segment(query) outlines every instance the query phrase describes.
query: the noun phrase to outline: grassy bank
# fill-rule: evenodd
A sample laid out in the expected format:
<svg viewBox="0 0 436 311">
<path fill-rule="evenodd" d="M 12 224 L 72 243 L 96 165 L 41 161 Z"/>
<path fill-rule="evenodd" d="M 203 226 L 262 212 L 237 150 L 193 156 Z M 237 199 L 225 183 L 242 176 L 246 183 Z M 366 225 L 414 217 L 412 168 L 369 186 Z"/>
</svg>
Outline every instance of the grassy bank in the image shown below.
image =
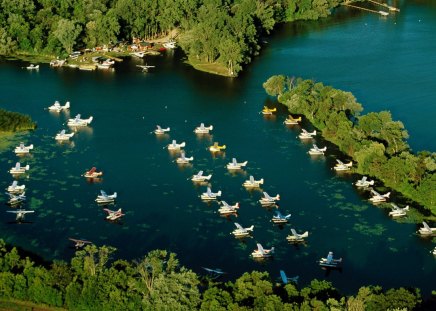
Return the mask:
<svg viewBox="0 0 436 311">
<path fill-rule="evenodd" d="M 202 62 L 191 58 L 186 61 L 186 63 L 190 65 L 197 70 L 212 74 L 228 77 L 234 77 L 234 76 L 230 74 L 228 68 L 223 65 L 219 63 L 213 62 L 215 63 Z"/>
<path fill-rule="evenodd" d="M 62 308 L 51 307 L 30 302 L 17 300 L 13 299 L 8 300 L 4 299 L 0 299 L 0 311 L 60 311 L 67 310 Z"/>
</svg>

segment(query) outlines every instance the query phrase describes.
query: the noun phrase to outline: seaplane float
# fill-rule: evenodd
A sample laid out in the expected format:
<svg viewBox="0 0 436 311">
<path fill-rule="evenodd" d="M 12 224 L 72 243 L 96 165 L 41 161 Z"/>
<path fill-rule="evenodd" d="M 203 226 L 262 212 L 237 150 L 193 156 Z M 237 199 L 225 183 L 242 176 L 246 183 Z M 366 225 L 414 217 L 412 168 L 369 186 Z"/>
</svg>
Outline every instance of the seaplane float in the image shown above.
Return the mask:
<svg viewBox="0 0 436 311">
<path fill-rule="evenodd" d="M 15 166 L 9 170 L 9 173 L 13 175 L 18 175 L 23 174 L 31 168 L 29 167 L 31 166 L 27 165 L 24 167 L 21 166 L 20 162 L 17 162 Z"/>
<path fill-rule="evenodd" d="M 25 215 L 30 213 L 34 213 L 34 211 L 32 210 L 25 210 L 19 209 L 21 210 L 9 211 L 6 212 L 10 213 L 16 214 L 16 220 L 17 222 L 21 222 L 24 221 Z"/>
<path fill-rule="evenodd" d="M 186 144 L 187 143 L 183 142 L 179 144 L 177 144 L 176 140 L 172 140 L 172 143 L 167 146 L 167 149 L 170 151 L 177 151 L 186 146 Z"/>
<path fill-rule="evenodd" d="M 235 238 L 244 238 L 251 237 L 252 233 L 254 229 L 254 225 L 251 226 L 246 228 L 242 227 L 239 223 L 235 223 L 236 229 L 232 231 L 232 235 L 233 234 Z"/>
<path fill-rule="evenodd" d="M 286 237 L 286 240 L 290 243 L 304 243 L 309 234 L 309 232 L 307 231 L 301 234 L 298 234 L 295 229 L 291 228 L 291 234 Z"/>
<path fill-rule="evenodd" d="M 25 192 L 24 192 L 20 194 L 12 194 L 7 192 L 5 193 L 9 196 L 9 200 L 7 202 L 10 206 L 14 206 L 18 205 L 22 203 L 27 200 L 26 199 Z"/>
<path fill-rule="evenodd" d="M 68 110 L 70 107 L 70 103 L 71 102 L 67 101 L 64 106 L 61 105 L 59 101 L 55 101 L 53 105 L 52 105 L 47 108 L 49 111 L 53 111 L 58 113 L 64 110 Z"/>
<path fill-rule="evenodd" d="M 84 247 L 87 244 L 92 244 L 92 242 L 85 240 L 70 238 L 69 239 L 69 240 L 75 243 L 74 246 L 76 249 L 80 249 Z"/>
<path fill-rule="evenodd" d="M 25 185 L 18 185 L 18 182 L 15 180 L 14 180 L 11 185 L 6 188 L 6 191 L 11 194 L 20 194 L 24 192 L 25 190 Z"/>
<path fill-rule="evenodd" d="M 395 203 L 391 203 L 392 209 L 392 210 L 393 211 L 389 212 L 389 216 L 393 217 L 391 218 L 396 218 L 405 216 L 407 215 L 407 211 L 409 211 L 409 206 L 407 205 L 406 207 L 402 208 L 398 207 Z"/>
<path fill-rule="evenodd" d="M 219 197 L 221 196 L 222 192 L 223 191 L 219 191 L 215 193 L 212 192 L 210 187 L 207 187 L 207 191 L 200 196 L 201 199 L 206 201 L 211 200 L 215 200 Z"/>
<path fill-rule="evenodd" d="M 389 198 L 390 194 L 390 192 L 386 193 L 387 194 L 382 195 L 375 191 L 376 190 L 371 189 L 371 192 L 373 196 L 368 200 L 372 202 L 373 203 L 377 203 L 386 202 L 387 198 Z"/>
<path fill-rule="evenodd" d="M 25 146 L 24 143 L 21 142 L 19 146 L 17 146 L 14 150 L 15 154 L 18 155 L 29 154 L 31 149 L 32 151 L 34 147 L 33 144 L 28 145 L 30 146 Z"/>
<path fill-rule="evenodd" d="M 235 205 L 230 205 L 225 201 L 221 201 L 220 203 L 222 204 L 218 210 L 221 216 L 226 216 L 233 215 L 237 214 L 239 207 L 239 203 L 233 204 Z"/>
<path fill-rule="evenodd" d="M 258 201 L 260 202 L 262 206 L 268 206 L 275 205 L 276 203 L 276 201 L 280 200 L 280 195 L 278 194 L 274 197 L 272 197 L 265 192 L 263 192 L 263 197 Z"/>
<path fill-rule="evenodd" d="M 339 268 L 342 263 L 342 258 L 336 259 L 334 259 L 333 254 L 334 253 L 330 251 L 327 256 L 326 258 L 322 258 L 319 260 L 319 264 L 321 267 L 328 268 Z"/>
<path fill-rule="evenodd" d="M 299 275 L 294 277 L 288 278 L 285 273 L 284 270 L 280 270 L 280 276 L 282 283 L 286 285 L 287 284 L 291 282 L 291 283 L 298 284 Z"/>
<path fill-rule="evenodd" d="M 97 167 L 93 167 L 89 170 L 87 171 L 82 175 L 86 178 L 97 178 L 103 175 L 103 172 L 98 172 L 96 168 Z"/>
<path fill-rule="evenodd" d="M 271 221 L 275 224 L 279 224 L 279 225 L 288 223 L 291 216 L 291 214 L 286 215 L 286 216 L 280 213 L 282 212 L 276 210 L 275 215 L 274 214 Z"/>
<path fill-rule="evenodd" d="M 246 166 L 248 163 L 248 161 L 242 162 L 237 162 L 236 158 L 232 158 L 232 162 L 228 163 L 226 166 L 227 169 L 230 170 L 239 170 Z"/>
<path fill-rule="evenodd" d="M 266 106 L 265 105 L 261 112 L 264 115 L 272 115 L 274 111 L 275 112 L 278 110 L 275 108 L 269 108 Z"/>
<path fill-rule="evenodd" d="M 355 186 L 358 187 L 362 188 L 366 188 L 370 186 L 374 185 L 374 180 L 369 181 L 366 176 L 363 176 L 362 178 L 356 181 Z"/>
<path fill-rule="evenodd" d="M 150 70 L 148 69 L 155 68 L 155 66 L 153 65 L 149 65 L 145 64 L 147 65 L 136 65 L 136 67 L 141 68 L 143 72 L 147 72 Z"/>
<path fill-rule="evenodd" d="M 181 156 L 177 158 L 176 161 L 177 164 L 189 164 L 194 158 L 193 156 L 189 157 L 187 157 L 185 156 L 185 152 L 182 151 L 180 155 Z"/>
<path fill-rule="evenodd" d="M 199 172 L 191 177 L 191 180 L 194 182 L 202 182 L 209 181 L 211 179 L 212 175 L 203 175 L 204 172 L 201 169 Z"/>
<path fill-rule="evenodd" d="M 209 134 L 209 132 L 213 130 L 213 126 L 211 125 L 207 127 L 203 124 L 205 123 L 201 123 L 200 126 L 196 127 L 194 131 L 195 134 Z"/>
<path fill-rule="evenodd" d="M 160 127 L 162 126 L 157 125 L 157 127 L 154 131 L 154 134 L 159 135 L 164 135 L 166 133 L 170 131 L 170 127 L 164 128 Z"/>
<path fill-rule="evenodd" d="M 301 133 L 300 133 L 298 137 L 302 140 L 311 139 L 313 139 L 313 136 L 317 135 L 316 134 L 316 130 L 315 130 L 312 132 L 308 132 L 308 131 L 304 129 L 303 128 Z"/>
<path fill-rule="evenodd" d="M 333 169 L 336 171 L 346 171 L 350 170 L 353 164 L 351 160 L 349 163 L 344 163 L 338 159 L 336 159 L 337 163 L 334 167 Z"/>
<path fill-rule="evenodd" d="M 271 249 L 264 249 L 260 243 L 257 243 L 257 249 L 256 249 L 252 252 L 251 256 L 256 259 L 264 259 L 273 257 L 274 251 L 275 250 L 274 247 L 271 247 Z"/>
<path fill-rule="evenodd" d="M 65 130 L 61 130 L 61 132 L 57 133 L 55 137 L 55 140 L 60 141 L 67 141 L 72 137 L 74 136 L 74 132 L 70 133 L 66 133 L 66 131 Z"/>
<path fill-rule="evenodd" d="M 209 151 L 214 152 L 220 152 L 226 149 L 226 145 L 221 145 L 221 146 L 217 143 L 219 142 L 214 142 L 214 144 L 213 145 L 209 147 Z"/>
<path fill-rule="evenodd" d="M 28 70 L 37 70 L 39 69 L 39 65 L 30 64 L 30 65 L 25 68 Z"/>
<path fill-rule="evenodd" d="M 99 204 L 107 204 L 114 203 L 116 198 L 117 198 L 117 192 L 114 192 L 112 195 L 108 195 L 105 191 L 101 190 L 100 191 L 100 195 L 98 195 L 95 201 Z"/>
<path fill-rule="evenodd" d="M 301 116 L 297 118 L 295 118 L 291 115 L 289 115 L 285 121 L 283 123 L 286 125 L 296 125 L 300 123 L 302 119 Z"/>
<path fill-rule="evenodd" d="M 121 208 L 117 210 L 116 211 L 105 208 L 103 210 L 109 214 L 106 217 L 106 219 L 110 221 L 114 221 L 119 219 L 125 215 L 125 214 L 122 213 L 122 209 Z"/>
<path fill-rule="evenodd" d="M 68 126 L 75 127 L 83 127 L 87 126 L 92 122 L 93 118 L 92 116 L 87 119 L 81 119 L 81 115 L 79 114 L 77 114 L 74 119 L 69 119 L 67 123 Z"/>
<path fill-rule="evenodd" d="M 324 155 L 324 154 L 327 149 L 327 147 L 321 148 L 320 148 L 315 144 L 314 143 L 312 147 L 308 152 L 308 154 L 311 155 Z"/>
<path fill-rule="evenodd" d="M 245 181 L 242 185 L 246 188 L 260 188 L 260 185 L 263 185 L 264 181 L 264 179 L 263 178 L 259 180 L 255 180 L 253 176 L 251 174 L 249 178 L 249 179 Z"/>
<path fill-rule="evenodd" d="M 428 237 L 436 236 L 436 226 L 435 228 L 431 228 L 426 222 L 423 222 L 423 227 L 418 230 L 418 232 L 421 236 Z"/>
</svg>

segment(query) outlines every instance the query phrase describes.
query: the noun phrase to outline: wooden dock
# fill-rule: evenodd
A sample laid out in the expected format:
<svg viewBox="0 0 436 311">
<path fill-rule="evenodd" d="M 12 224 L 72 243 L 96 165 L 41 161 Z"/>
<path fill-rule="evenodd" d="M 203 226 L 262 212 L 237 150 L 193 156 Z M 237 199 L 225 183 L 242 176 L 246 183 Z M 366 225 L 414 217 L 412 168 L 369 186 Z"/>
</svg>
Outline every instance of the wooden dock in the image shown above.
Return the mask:
<svg viewBox="0 0 436 311">
<path fill-rule="evenodd" d="M 342 5 L 358 9 L 374 13 L 378 14 L 382 16 L 388 16 L 389 14 L 388 12 L 382 11 L 378 11 L 366 8 L 353 5 L 346 3 L 342 3 Z"/>
<path fill-rule="evenodd" d="M 384 3 L 382 3 L 372 0 L 367 0 L 367 1 L 375 4 L 378 5 L 382 6 L 389 9 L 389 11 L 401 12 L 399 11 L 401 10 L 397 8 Z"/>
</svg>

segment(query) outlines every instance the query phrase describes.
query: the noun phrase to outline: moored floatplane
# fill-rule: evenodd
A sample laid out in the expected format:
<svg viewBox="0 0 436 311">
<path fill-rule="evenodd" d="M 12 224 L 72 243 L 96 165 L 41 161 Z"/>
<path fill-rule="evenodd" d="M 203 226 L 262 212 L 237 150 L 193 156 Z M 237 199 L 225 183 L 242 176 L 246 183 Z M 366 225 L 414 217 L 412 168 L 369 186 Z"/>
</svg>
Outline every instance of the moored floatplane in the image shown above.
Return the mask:
<svg viewBox="0 0 436 311">
<path fill-rule="evenodd" d="M 428 237 L 436 236 L 436 226 L 435 228 L 431 228 L 426 222 L 422 222 L 423 226 L 423 227 L 418 230 L 418 232 L 421 236 Z"/>
<path fill-rule="evenodd" d="M 162 126 L 157 125 L 157 127 L 154 131 L 153 130 L 154 134 L 159 135 L 163 135 L 168 132 L 170 131 L 170 127 L 164 128 L 160 127 Z"/>
<path fill-rule="evenodd" d="M 236 229 L 232 231 L 232 234 L 237 238 L 244 238 L 251 237 L 252 233 L 254 229 L 254 225 L 251 226 L 246 228 L 242 227 L 239 223 L 234 223 L 236 227 Z"/>
<path fill-rule="evenodd" d="M 366 176 L 363 176 L 361 179 L 356 181 L 355 186 L 357 187 L 366 188 L 370 186 L 374 185 L 374 180 L 369 181 Z"/>
<path fill-rule="evenodd" d="M 274 214 L 271 221 L 275 224 L 279 224 L 279 225 L 288 223 L 291 216 L 291 214 L 285 215 L 281 214 L 281 212 L 276 210 L 275 215 Z"/>
<path fill-rule="evenodd" d="M 65 130 L 61 130 L 61 132 L 57 133 L 55 137 L 55 140 L 60 141 L 69 141 L 70 138 L 74 136 L 74 132 L 70 133 L 66 133 L 66 131 Z"/>
<path fill-rule="evenodd" d="M 275 205 L 276 203 L 276 201 L 280 200 L 280 195 L 278 194 L 274 197 L 272 197 L 265 192 L 263 192 L 263 197 L 258 201 L 260 202 L 262 206 L 268 206 Z"/>
<path fill-rule="evenodd" d="M 260 188 L 260 185 L 263 185 L 264 181 L 264 179 L 263 178 L 259 180 L 255 180 L 253 176 L 251 174 L 249 178 L 249 179 L 245 181 L 242 185 L 246 188 Z"/>
<path fill-rule="evenodd" d="M 353 164 L 351 160 L 349 163 L 344 163 L 338 159 L 336 159 L 337 163 L 334 167 L 333 169 L 336 171 L 349 171 L 351 168 Z"/>
<path fill-rule="evenodd" d="M 25 190 L 25 185 L 18 185 L 18 182 L 15 180 L 14 180 L 11 185 L 6 188 L 6 191 L 11 194 L 20 194 L 24 192 Z"/>
<path fill-rule="evenodd" d="M 274 247 L 271 247 L 271 249 L 264 249 L 260 243 L 257 243 L 257 249 L 254 250 L 251 254 L 252 257 L 256 259 L 264 259 L 273 257 L 273 256 L 275 249 Z"/>
<path fill-rule="evenodd" d="M 213 130 L 213 126 L 211 125 L 207 127 L 203 124 L 205 123 L 201 123 L 200 126 L 196 127 L 194 131 L 195 134 L 209 134 L 210 131 Z"/>
<path fill-rule="evenodd" d="M 30 150 L 33 150 L 34 146 L 33 144 L 28 145 L 30 146 L 25 146 L 24 143 L 21 142 L 19 146 L 17 146 L 14 150 L 15 154 L 20 155 L 26 154 L 30 153 Z"/>
<path fill-rule="evenodd" d="M 301 132 L 298 137 L 303 140 L 308 139 L 313 139 L 313 136 L 317 135 L 316 134 L 316 130 L 315 130 L 312 132 L 308 132 L 307 130 L 303 129 L 302 128 L 302 132 Z"/>
<path fill-rule="evenodd" d="M 294 277 L 288 278 L 285 273 L 284 270 L 280 270 L 280 276 L 282 283 L 286 285 L 287 284 L 290 282 L 296 284 L 298 284 L 299 275 Z"/>
<path fill-rule="evenodd" d="M 390 192 L 386 192 L 388 193 L 382 195 L 375 191 L 376 190 L 371 189 L 371 192 L 373 196 L 368 200 L 372 202 L 373 203 L 378 203 L 385 202 L 390 196 Z"/>
<path fill-rule="evenodd" d="M 167 49 L 175 49 L 176 47 L 176 41 L 172 40 L 168 40 L 170 41 L 165 42 L 162 44 L 164 48 L 165 47 Z"/>
<path fill-rule="evenodd" d="M 83 127 L 87 126 L 92 122 L 93 118 L 92 116 L 87 119 L 81 119 L 81 115 L 79 114 L 77 115 L 76 115 L 74 119 L 69 119 L 67 123 L 68 126 L 75 127 Z"/>
<path fill-rule="evenodd" d="M 68 110 L 70 107 L 70 103 L 68 100 L 63 107 L 59 102 L 60 101 L 55 101 L 55 102 L 51 107 L 50 105 L 47 109 L 50 111 L 58 112 L 58 113 L 64 110 Z"/>
<path fill-rule="evenodd" d="M 125 215 L 125 214 L 122 213 L 122 209 L 121 208 L 117 210 L 116 211 L 105 208 L 104 211 L 108 213 L 108 216 L 107 214 L 106 219 L 110 221 L 114 221 L 119 219 Z"/>
<path fill-rule="evenodd" d="M 100 195 L 98 195 L 95 201 L 99 204 L 107 204 L 114 203 L 117 197 L 117 192 L 115 192 L 111 195 L 108 195 L 105 191 L 101 190 L 100 191 Z"/>
<path fill-rule="evenodd" d="M 261 112 L 264 115 L 272 115 L 274 111 L 275 112 L 278 110 L 275 108 L 269 108 L 266 106 L 265 105 Z"/>
<path fill-rule="evenodd" d="M 25 192 L 24 192 L 20 194 L 14 194 L 6 192 L 6 193 L 9 197 L 9 199 L 7 202 L 8 205 L 15 206 L 20 204 L 26 201 L 26 199 Z"/>
<path fill-rule="evenodd" d="M 180 155 L 181 156 L 177 158 L 176 161 L 177 164 L 189 164 L 194 158 L 193 156 L 189 157 L 187 157 L 185 156 L 185 152 L 182 151 Z"/>
<path fill-rule="evenodd" d="M 203 200 L 215 200 L 219 197 L 221 196 L 222 192 L 221 190 L 215 193 L 212 192 L 210 187 L 207 187 L 207 191 L 205 193 L 201 194 L 200 198 Z"/>
<path fill-rule="evenodd" d="M 75 243 L 74 246 L 77 249 L 83 248 L 86 244 L 92 244 L 92 242 L 85 240 L 79 239 L 69 238 L 69 240 Z"/>
<path fill-rule="evenodd" d="M 214 152 L 218 152 L 222 151 L 226 149 L 226 145 L 221 145 L 221 146 L 217 143 L 219 142 L 214 142 L 214 144 L 213 145 L 209 147 L 209 151 Z"/>
<path fill-rule="evenodd" d="M 286 240 L 290 243 L 304 243 L 309 234 L 309 232 L 307 231 L 301 234 L 298 234 L 295 229 L 291 228 L 291 234 L 286 237 Z"/>
<path fill-rule="evenodd" d="M 103 172 L 98 172 L 96 168 L 97 167 L 93 167 L 89 170 L 87 171 L 82 175 L 86 178 L 97 178 L 103 175 Z"/>
<path fill-rule="evenodd" d="M 232 158 L 232 162 L 228 163 L 226 166 L 227 169 L 230 170 L 239 170 L 246 166 L 248 163 L 248 161 L 242 162 L 237 162 L 236 158 Z"/>
<path fill-rule="evenodd" d="M 194 182 L 203 182 L 211 180 L 212 174 L 208 175 L 203 175 L 204 172 L 201 169 L 199 172 L 191 177 L 191 180 Z"/>
<path fill-rule="evenodd" d="M 13 166 L 9 171 L 10 174 L 14 175 L 18 175 L 23 174 L 31 168 L 29 167 L 31 166 L 27 165 L 23 167 L 21 166 L 20 162 L 17 162 L 14 168 Z"/>
<path fill-rule="evenodd" d="M 283 123 L 286 125 L 296 125 L 300 123 L 302 119 L 301 116 L 297 118 L 295 118 L 291 115 L 289 115 L 285 121 Z"/>
<path fill-rule="evenodd" d="M 315 144 L 314 143 L 312 147 L 308 152 L 308 154 L 311 155 L 324 155 L 324 154 L 327 149 L 327 147 L 321 148 L 320 148 Z"/>
<path fill-rule="evenodd" d="M 130 55 L 140 58 L 142 58 L 146 55 L 145 54 L 144 52 L 134 52 L 130 53 Z"/>
<path fill-rule="evenodd" d="M 28 70 L 37 70 L 39 69 L 39 65 L 30 64 L 30 65 L 25 68 Z"/>
<path fill-rule="evenodd" d="M 238 213 L 239 205 L 239 203 L 233 204 L 235 205 L 230 205 L 226 202 L 224 201 L 219 202 L 222 204 L 218 210 L 221 216 L 225 216 L 234 215 Z"/>
<path fill-rule="evenodd" d="M 32 210 L 25 210 L 19 209 L 21 210 L 8 211 L 6 212 L 16 214 L 16 221 L 18 222 L 22 222 L 24 219 L 26 214 L 32 213 L 36 212 Z"/>
<path fill-rule="evenodd" d="M 136 67 L 141 68 L 143 72 L 147 72 L 150 70 L 148 69 L 155 68 L 155 66 L 153 65 L 136 65 Z"/>
<path fill-rule="evenodd" d="M 218 268 L 213 269 L 205 267 L 203 267 L 201 268 L 208 272 L 208 277 L 214 280 L 218 278 L 224 274 L 227 274 L 222 269 Z"/>
<path fill-rule="evenodd" d="M 178 151 L 182 148 L 186 146 L 186 144 L 187 143 L 183 142 L 179 144 L 175 141 L 177 140 L 172 140 L 172 143 L 167 146 L 167 149 L 170 151 Z"/>
<path fill-rule="evenodd" d="M 330 268 L 339 268 L 342 263 L 342 258 L 336 259 L 333 258 L 333 252 L 330 251 L 327 256 L 326 258 L 322 258 L 319 260 L 319 264 L 321 267 Z"/>
<path fill-rule="evenodd" d="M 390 216 L 393 218 L 402 217 L 407 215 L 407 211 L 409 211 L 409 206 L 407 205 L 406 207 L 402 208 L 398 207 L 395 203 L 391 203 L 392 209 L 392 210 L 393 211 L 389 212 L 389 216 Z"/>
</svg>

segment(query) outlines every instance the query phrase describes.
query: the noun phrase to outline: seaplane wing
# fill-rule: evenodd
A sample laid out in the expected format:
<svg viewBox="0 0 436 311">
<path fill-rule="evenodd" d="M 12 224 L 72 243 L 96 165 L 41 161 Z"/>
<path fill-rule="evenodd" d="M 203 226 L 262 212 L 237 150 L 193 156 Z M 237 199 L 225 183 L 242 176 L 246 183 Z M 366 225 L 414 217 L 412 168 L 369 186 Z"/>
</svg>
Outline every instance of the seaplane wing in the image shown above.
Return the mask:
<svg viewBox="0 0 436 311">
<path fill-rule="evenodd" d="M 280 270 L 280 275 L 283 283 L 286 284 L 288 283 L 288 279 L 284 271 L 282 270 Z"/>
<path fill-rule="evenodd" d="M 227 273 L 218 268 L 217 269 L 213 269 L 205 267 L 201 267 L 208 272 L 218 274 L 224 274 Z"/>
<path fill-rule="evenodd" d="M 81 243 L 88 244 L 92 243 L 92 242 L 85 240 L 70 238 L 68 239 L 76 243 Z"/>
<path fill-rule="evenodd" d="M 363 181 L 363 183 L 367 181 L 367 176 L 363 176 L 361 180 L 362 183 Z"/>
<path fill-rule="evenodd" d="M 425 222 L 423 222 L 423 226 L 427 232 L 428 231 L 431 232 L 432 231 L 429 225 Z"/>
<path fill-rule="evenodd" d="M 10 213 L 18 214 L 22 215 L 30 213 L 34 213 L 34 211 L 32 210 L 16 210 L 12 211 L 6 211 Z"/>
<path fill-rule="evenodd" d="M 304 134 L 309 134 L 307 130 L 303 129 L 301 129 Z"/>
<path fill-rule="evenodd" d="M 371 189 L 371 193 L 375 196 L 378 197 L 382 197 L 382 195 L 381 195 L 377 192 L 375 190 Z"/>
<path fill-rule="evenodd" d="M 107 193 L 103 190 L 100 190 L 101 196 L 104 196 L 102 197 L 107 198 L 108 197 Z"/>
<path fill-rule="evenodd" d="M 234 223 L 237 228 L 237 229 L 242 230 L 244 230 L 244 228 L 238 223 Z"/>
<path fill-rule="evenodd" d="M 212 192 L 210 188 L 211 187 L 207 187 L 207 189 L 206 193 L 208 196 L 212 196 L 213 193 Z"/>
<path fill-rule="evenodd" d="M 196 177 L 200 177 L 203 176 L 203 172 L 201 169 L 196 175 Z"/>
<path fill-rule="evenodd" d="M 257 243 L 257 246 L 258 250 L 261 254 L 265 254 L 265 251 L 260 243 Z"/>
<path fill-rule="evenodd" d="M 263 194 L 265 198 L 265 199 L 272 200 L 271 196 L 269 195 L 267 194 L 269 193 L 263 192 Z"/>
<path fill-rule="evenodd" d="M 226 201 L 222 201 L 220 202 L 224 205 L 222 206 L 225 207 L 230 208 L 231 207 Z"/>
<path fill-rule="evenodd" d="M 339 165 L 344 165 L 344 164 L 341 160 L 337 159 L 336 160 Z"/>
<path fill-rule="evenodd" d="M 298 238 L 301 236 L 295 231 L 296 230 L 292 228 L 291 231 L 292 235 L 297 238 Z"/>
<path fill-rule="evenodd" d="M 395 203 L 391 203 L 391 205 L 394 211 L 395 210 L 400 210 L 400 209 Z"/>
</svg>

